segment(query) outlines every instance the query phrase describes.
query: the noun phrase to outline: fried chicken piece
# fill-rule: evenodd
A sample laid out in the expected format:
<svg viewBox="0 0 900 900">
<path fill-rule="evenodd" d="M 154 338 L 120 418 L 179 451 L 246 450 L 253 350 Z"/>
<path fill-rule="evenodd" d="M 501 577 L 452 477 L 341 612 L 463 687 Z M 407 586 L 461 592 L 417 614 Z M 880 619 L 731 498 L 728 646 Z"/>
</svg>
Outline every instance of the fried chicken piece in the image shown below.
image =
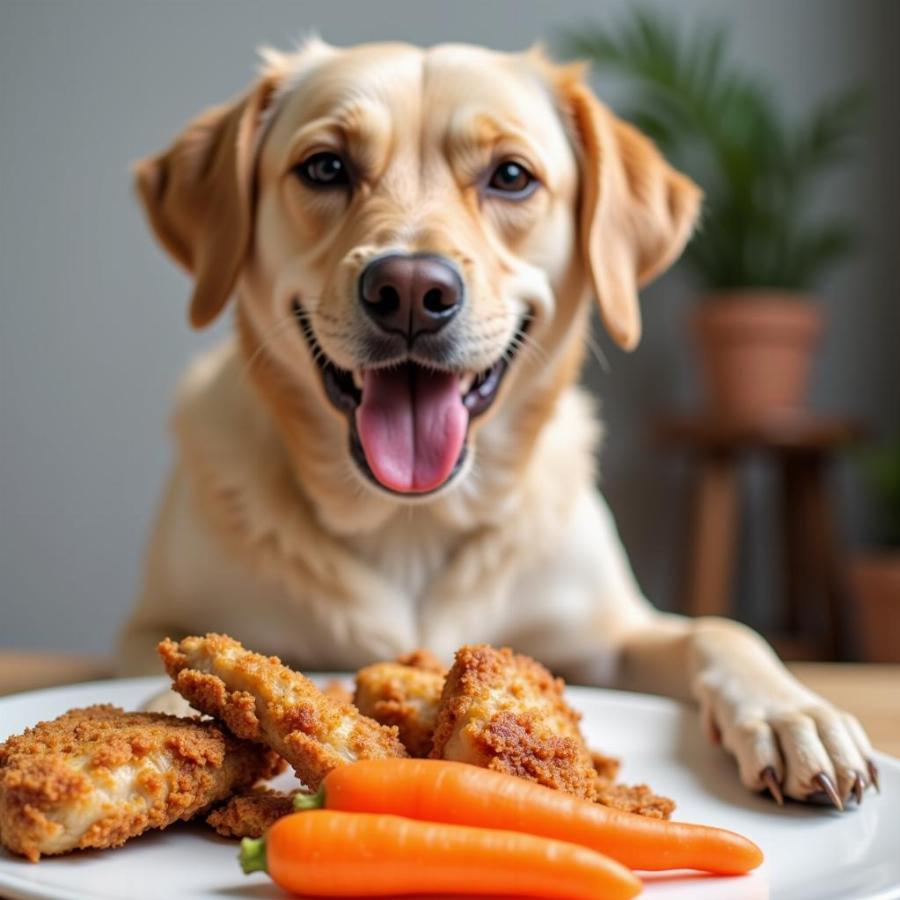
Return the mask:
<svg viewBox="0 0 900 900">
<path fill-rule="evenodd" d="M 653 818 L 669 819 L 675 808 L 675 802 L 667 797 L 654 794 L 649 786 L 645 784 L 632 785 L 616 784 L 609 784 L 599 789 L 595 799 L 599 804 L 621 810 Z"/>
<path fill-rule="evenodd" d="M 245 837 L 258 838 L 278 819 L 293 812 L 292 799 L 300 790 L 288 793 L 261 786 L 234 795 L 227 803 L 213 810 L 206 818 L 207 823 L 223 837 L 234 838 L 241 838 Z"/>
<path fill-rule="evenodd" d="M 579 729 L 580 716 L 568 706 L 562 695 L 564 684 L 534 660 L 505 649 L 495 649 L 485 644 L 460 648 L 446 680 L 440 704 L 431 757 L 465 762 L 530 779 L 535 782 L 589 799 L 594 797 L 596 775 L 591 756 Z"/>
<path fill-rule="evenodd" d="M 356 688 L 353 700 L 360 712 L 385 725 L 396 726 L 402 742 L 412 757 L 426 757 L 430 752 L 446 671 L 437 658 L 427 651 L 419 650 L 401 657 L 395 662 L 376 663 L 359 670 L 356 676 Z"/>
<path fill-rule="evenodd" d="M 213 723 L 155 713 L 128 713 L 108 704 L 71 710 L 53 721 L 42 722 L 0 745 L 0 842 L 12 852 L 37 862 L 41 855 L 60 854 L 74 849 L 115 847 L 149 829 L 164 828 L 178 820 L 187 820 L 209 805 L 276 773 L 280 761 L 273 753 L 236 738 Z"/>
<path fill-rule="evenodd" d="M 384 726 L 361 714 L 351 705 L 324 695 L 308 678 L 282 664 L 277 657 L 266 657 L 247 650 L 237 641 L 225 635 L 209 634 L 203 637 L 192 636 L 177 642 L 167 639 L 161 642 L 158 649 L 175 689 L 197 709 L 218 719 L 239 737 L 265 744 L 285 758 L 308 788 L 316 789 L 328 772 L 338 766 L 364 758 L 404 757 L 408 755 L 397 735 L 397 729 Z"/>
</svg>

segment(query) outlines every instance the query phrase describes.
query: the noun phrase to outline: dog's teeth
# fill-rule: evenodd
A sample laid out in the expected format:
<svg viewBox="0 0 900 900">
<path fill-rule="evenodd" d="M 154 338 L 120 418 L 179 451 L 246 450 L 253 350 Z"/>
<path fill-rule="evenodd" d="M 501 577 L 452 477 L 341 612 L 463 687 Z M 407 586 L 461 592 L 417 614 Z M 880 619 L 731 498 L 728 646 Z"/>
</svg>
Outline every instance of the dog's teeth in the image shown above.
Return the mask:
<svg viewBox="0 0 900 900">
<path fill-rule="evenodd" d="M 357 389 L 362 390 L 364 385 L 364 377 L 362 371 L 358 370 L 354 370 L 352 373 L 353 383 Z"/>
<path fill-rule="evenodd" d="M 461 376 L 459 383 L 459 389 L 462 396 L 466 395 L 470 390 L 475 379 L 475 373 L 468 373 Z"/>
</svg>

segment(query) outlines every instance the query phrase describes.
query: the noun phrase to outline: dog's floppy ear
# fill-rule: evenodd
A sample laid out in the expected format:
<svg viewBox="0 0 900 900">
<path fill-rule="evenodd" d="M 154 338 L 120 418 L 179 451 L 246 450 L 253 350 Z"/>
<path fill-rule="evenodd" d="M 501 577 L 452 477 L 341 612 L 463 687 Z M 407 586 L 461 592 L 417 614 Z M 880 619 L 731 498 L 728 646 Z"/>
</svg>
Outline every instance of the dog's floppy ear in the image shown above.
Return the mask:
<svg viewBox="0 0 900 900">
<path fill-rule="evenodd" d="M 560 85 L 581 154 L 581 180 L 579 225 L 582 254 L 605 326 L 615 341 L 626 350 L 634 349 L 641 337 L 641 317 L 637 293 L 639 288 L 659 274 L 679 256 L 691 234 L 698 214 L 702 195 L 695 183 L 669 166 L 651 141 L 630 125 L 618 119 L 601 103 L 579 77 L 571 75 Z"/>
<path fill-rule="evenodd" d="M 136 187 L 156 236 L 173 257 L 193 275 L 195 282 L 189 315 L 192 326 L 201 328 L 210 323 L 224 307 L 233 289 L 249 247 L 252 227 L 253 179 L 255 140 L 261 115 L 278 81 L 274 76 L 265 76 L 248 92 L 234 101 L 208 110 L 190 123 L 168 150 L 139 162 L 135 167 Z"/>
</svg>

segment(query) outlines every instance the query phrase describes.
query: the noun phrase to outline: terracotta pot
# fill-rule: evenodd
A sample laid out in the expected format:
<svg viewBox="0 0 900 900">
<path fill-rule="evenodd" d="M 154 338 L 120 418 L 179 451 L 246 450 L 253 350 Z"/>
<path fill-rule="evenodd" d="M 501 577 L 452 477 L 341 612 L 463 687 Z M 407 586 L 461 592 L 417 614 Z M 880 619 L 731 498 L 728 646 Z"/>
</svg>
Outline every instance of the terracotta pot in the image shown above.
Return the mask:
<svg viewBox="0 0 900 900">
<path fill-rule="evenodd" d="M 900 550 L 858 556 L 851 560 L 849 574 L 857 618 L 858 635 L 863 659 L 868 662 L 891 663 L 900 663 Z"/>
<path fill-rule="evenodd" d="M 696 309 L 692 323 L 709 404 L 715 416 L 749 424 L 780 418 L 803 409 L 806 402 L 814 352 L 823 327 L 820 307 L 804 295 L 772 290 L 744 290 L 706 296 Z"/>
</svg>

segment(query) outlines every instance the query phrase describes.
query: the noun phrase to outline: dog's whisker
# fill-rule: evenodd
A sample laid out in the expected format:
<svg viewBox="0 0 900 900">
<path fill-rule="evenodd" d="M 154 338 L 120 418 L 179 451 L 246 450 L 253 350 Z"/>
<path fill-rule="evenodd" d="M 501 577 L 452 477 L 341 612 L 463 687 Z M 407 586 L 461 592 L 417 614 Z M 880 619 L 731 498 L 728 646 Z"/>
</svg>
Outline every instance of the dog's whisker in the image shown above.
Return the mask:
<svg viewBox="0 0 900 900">
<path fill-rule="evenodd" d="M 501 358 L 508 364 L 512 362 L 515 356 L 521 352 L 523 356 L 530 359 L 534 359 L 546 365 L 549 361 L 545 351 L 538 342 L 526 333 L 520 332 L 512 340 Z"/>
<path fill-rule="evenodd" d="M 278 337 L 286 331 L 289 326 L 294 324 L 294 316 L 290 314 L 288 316 L 281 318 L 259 338 L 259 343 L 245 363 L 244 368 L 244 374 L 249 373 L 253 367 L 259 360 L 265 350 L 269 348 L 270 342 L 273 338 Z"/>
<path fill-rule="evenodd" d="M 248 373 L 259 360 L 265 350 L 269 347 L 271 340 L 282 335 L 289 327 L 299 322 L 311 322 L 312 313 L 296 304 L 290 312 L 280 317 L 258 338 L 259 343 L 245 363 L 244 372 Z"/>
<path fill-rule="evenodd" d="M 611 368 L 608 359 L 597 342 L 590 328 L 585 330 L 585 339 L 591 354 L 604 374 L 610 374 Z"/>
<path fill-rule="evenodd" d="M 549 358 L 547 352 L 538 339 L 527 333 L 522 333 L 519 338 L 520 343 L 519 345 L 525 353 L 530 354 L 544 364 L 549 364 Z"/>
</svg>

